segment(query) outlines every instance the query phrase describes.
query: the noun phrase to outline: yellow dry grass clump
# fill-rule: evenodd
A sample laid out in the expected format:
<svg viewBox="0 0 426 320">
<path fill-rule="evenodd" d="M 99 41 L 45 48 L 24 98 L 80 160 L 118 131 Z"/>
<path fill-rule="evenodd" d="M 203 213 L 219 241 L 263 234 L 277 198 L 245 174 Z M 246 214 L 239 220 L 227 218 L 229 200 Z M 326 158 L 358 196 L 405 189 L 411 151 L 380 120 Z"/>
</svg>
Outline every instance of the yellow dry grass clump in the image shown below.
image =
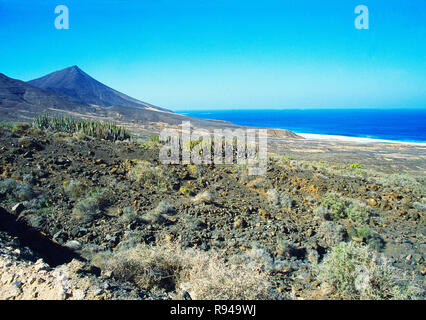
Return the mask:
<svg viewBox="0 0 426 320">
<path fill-rule="evenodd" d="M 149 289 L 155 288 L 170 291 L 185 289 L 191 295 L 192 299 L 208 300 L 215 299 L 273 299 L 269 276 L 267 272 L 252 269 L 247 266 L 225 261 L 219 254 L 192 249 L 185 249 L 174 243 L 168 242 L 151 246 L 141 244 L 131 249 L 119 250 L 112 253 L 98 255 L 94 259 L 94 263 L 104 270 L 112 271 L 117 276 L 125 280 L 134 282 L 141 287 Z"/>
</svg>

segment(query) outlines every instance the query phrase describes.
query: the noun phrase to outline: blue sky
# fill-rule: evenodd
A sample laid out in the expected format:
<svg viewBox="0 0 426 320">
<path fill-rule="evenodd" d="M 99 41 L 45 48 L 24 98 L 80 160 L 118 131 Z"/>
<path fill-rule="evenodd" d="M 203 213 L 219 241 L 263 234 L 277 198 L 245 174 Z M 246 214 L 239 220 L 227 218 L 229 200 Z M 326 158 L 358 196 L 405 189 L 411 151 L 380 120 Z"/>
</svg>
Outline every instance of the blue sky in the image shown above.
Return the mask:
<svg viewBox="0 0 426 320">
<path fill-rule="evenodd" d="M 98 80 L 124 93 L 147 102 L 174 110 L 199 109 L 268 108 L 299 108 L 374 107 L 426 107 L 426 2 L 422 0 L 375 0 L 276 1 L 220 0 L 116 0 L 68 1 L 0 0 L 0 72 L 14 78 L 29 80 L 75 64 Z M 355 7 L 360 4 L 368 5 L 370 17 L 370 30 L 358 30 L 354 27 Z M 54 8 L 60 4 L 67 5 L 70 11 L 70 30 L 56 30 Z"/>
</svg>

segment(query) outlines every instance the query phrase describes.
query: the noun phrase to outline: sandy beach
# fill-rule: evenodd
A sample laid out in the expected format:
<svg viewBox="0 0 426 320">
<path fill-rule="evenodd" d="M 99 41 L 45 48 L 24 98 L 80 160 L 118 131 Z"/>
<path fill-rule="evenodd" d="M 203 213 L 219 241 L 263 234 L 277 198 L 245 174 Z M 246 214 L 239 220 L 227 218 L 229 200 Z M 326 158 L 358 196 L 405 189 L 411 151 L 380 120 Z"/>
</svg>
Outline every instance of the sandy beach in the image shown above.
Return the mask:
<svg viewBox="0 0 426 320">
<path fill-rule="evenodd" d="M 317 140 L 340 141 L 350 142 L 363 143 L 383 143 L 402 144 L 422 146 L 426 146 L 426 142 L 419 142 L 403 141 L 389 140 L 369 138 L 359 137 L 353 137 L 337 135 L 312 134 L 310 133 L 302 133 L 294 132 L 298 135 L 306 139 L 311 140 Z"/>
</svg>

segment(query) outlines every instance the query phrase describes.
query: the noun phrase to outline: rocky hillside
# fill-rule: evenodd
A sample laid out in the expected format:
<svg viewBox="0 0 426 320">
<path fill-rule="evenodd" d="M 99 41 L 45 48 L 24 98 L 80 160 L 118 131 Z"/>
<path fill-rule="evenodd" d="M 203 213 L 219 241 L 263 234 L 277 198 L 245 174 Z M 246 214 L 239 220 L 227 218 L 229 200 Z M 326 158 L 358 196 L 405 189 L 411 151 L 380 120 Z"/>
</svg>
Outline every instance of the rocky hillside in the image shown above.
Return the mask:
<svg viewBox="0 0 426 320">
<path fill-rule="evenodd" d="M 151 109 L 159 111 L 170 111 L 149 104 L 130 97 L 105 85 L 91 77 L 77 66 L 73 66 L 62 70 L 54 72 L 40 78 L 29 81 L 28 83 L 36 87 L 64 96 L 81 103 L 89 105 L 95 105 L 107 107 L 110 106 L 132 107 L 144 109 Z"/>
<path fill-rule="evenodd" d="M 65 112 L 82 113 L 87 113 L 94 112 L 95 108 L 73 101 L 66 97 L 40 89 L 20 80 L 10 78 L 5 75 L 0 73 L 0 119 L 5 120 L 15 120 L 22 119 L 31 120 L 34 115 L 49 110 L 61 110 Z"/>
<path fill-rule="evenodd" d="M 100 270 L 81 260 L 74 259 L 68 263 L 61 264 L 60 266 L 52 267 L 48 264 L 36 253 L 27 247 L 23 247 L 19 238 L 10 236 L 7 232 L 1 231 L 0 236 L 0 300 L 88 300 L 104 300 L 108 299 L 121 300 L 142 300 L 164 299 L 168 296 L 154 295 L 130 283 L 114 280 L 109 273 L 101 274 Z"/>
<path fill-rule="evenodd" d="M 157 139 L 108 142 L 83 135 L 36 129 L 26 125 L 3 125 L 0 129 L 0 193 L 1 269 L 1 298 L 38 298 L 53 297 L 70 299 L 125 298 L 152 299 L 405 299 L 424 298 L 426 210 L 425 176 L 399 176 L 370 171 L 356 163 L 343 167 L 324 162 L 320 165 L 279 155 L 270 155 L 266 176 L 249 176 L 246 167 L 241 165 L 162 165 L 158 160 L 159 146 Z"/>
</svg>

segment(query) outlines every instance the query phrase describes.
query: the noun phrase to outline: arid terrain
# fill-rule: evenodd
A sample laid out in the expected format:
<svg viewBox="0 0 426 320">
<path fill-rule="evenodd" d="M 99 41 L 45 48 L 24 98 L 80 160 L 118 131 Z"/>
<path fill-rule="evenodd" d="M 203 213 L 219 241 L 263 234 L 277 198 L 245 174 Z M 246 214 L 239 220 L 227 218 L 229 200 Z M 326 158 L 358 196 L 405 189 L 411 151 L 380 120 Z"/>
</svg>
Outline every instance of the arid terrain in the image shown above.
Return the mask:
<svg viewBox="0 0 426 320">
<path fill-rule="evenodd" d="M 324 140 L 302 139 L 286 139 L 269 137 L 269 151 L 274 153 L 287 155 L 299 159 L 314 161 L 324 161 L 338 165 L 348 165 L 352 163 L 361 163 L 370 169 L 375 169 L 383 172 L 392 173 L 408 173 L 424 175 L 426 172 L 426 145 L 416 144 L 388 143 L 368 143 L 352 141 Z"/>
<path fill-rule="evenodd" d="M 426 247 L 425 147 L 399 144 L 367 144 L 296 139 L 285 137 L 270 137 L 267 172 L 265 176 L 249 176 L 245 165 L 162 165 L 158 157 L 161 146 L 156 138 L 139 134 L 127 140 L 113 142 L 83 134 L 69 133 L 18 123 L 3 123 L 0 129 L 0 299 L 414 299 L 425 299 Z"/>
</svg>

